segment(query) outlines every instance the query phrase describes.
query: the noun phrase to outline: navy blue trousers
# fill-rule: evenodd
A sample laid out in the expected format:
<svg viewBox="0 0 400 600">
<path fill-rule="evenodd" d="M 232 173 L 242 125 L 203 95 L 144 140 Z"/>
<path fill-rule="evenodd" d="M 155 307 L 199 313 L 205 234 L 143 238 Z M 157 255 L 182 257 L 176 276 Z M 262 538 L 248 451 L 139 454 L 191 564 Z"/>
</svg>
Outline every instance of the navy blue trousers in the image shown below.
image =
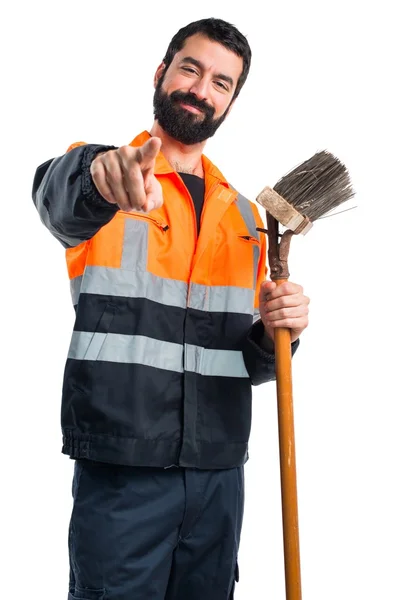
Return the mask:
<svg viewBox="0 0 400 600">
<path fill-rule="evenodd" d="M 244 492 L 243 468 L 209 471 L 173 467 L 166 469 L 122 466 L 79 460 L 75 463 L 73 487 L 74 501 L 69 533 L 70 579 L 68 600 L 229 600 L 233 598 L 235 583 L 238 579 L 237 557 L 243 514 Z"/>
</svg>

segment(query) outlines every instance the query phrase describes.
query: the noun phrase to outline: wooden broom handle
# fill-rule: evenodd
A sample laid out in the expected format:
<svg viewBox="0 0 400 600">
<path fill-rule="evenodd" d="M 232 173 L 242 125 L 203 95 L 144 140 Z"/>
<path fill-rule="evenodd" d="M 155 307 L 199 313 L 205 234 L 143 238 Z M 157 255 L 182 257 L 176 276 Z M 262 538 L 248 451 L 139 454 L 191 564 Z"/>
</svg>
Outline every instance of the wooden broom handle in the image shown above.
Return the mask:
<svg viewBox="0 0 400 600">
<path fill-rule="evenodd" d="M 292 392 L 291 343 L 290 330 L 285 328 L 277 328 L 274 334 L 276 365 L 276 377 L 279 439 L 282 510 L 285 568 L 286 600 L 301 600 L 301 582 L 297 492 L 295 445 L 293 403 Z M 278 286 L 288 280 L 287 279 L 275 280 Z"/>
</svg>

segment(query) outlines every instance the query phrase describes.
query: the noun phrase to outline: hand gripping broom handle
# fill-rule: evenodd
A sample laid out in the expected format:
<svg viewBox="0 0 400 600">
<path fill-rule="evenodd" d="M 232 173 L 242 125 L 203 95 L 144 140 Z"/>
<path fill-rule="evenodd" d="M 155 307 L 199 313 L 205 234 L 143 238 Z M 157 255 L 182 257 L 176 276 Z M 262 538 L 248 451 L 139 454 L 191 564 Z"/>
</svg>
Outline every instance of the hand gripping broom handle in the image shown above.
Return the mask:
<svg viewBox="0 0 400 600">
<path fill-rule="evenodd" d="M 301 600 L 301 581 L 297 493 L 294 423 L 292 389 L 291 346 L 290 330 L 286 328 L 277 328 L 274 333 L 275 351 L 279 441 L 283 531 L 285 568 L 286 600 Z M 292 231 L 288 230 L 283 234 L 279 244 L 278 239 L 278 221 L 267 212 L 268 243 L 268 252 L 270 271 L 270 278 L 279 285 L 288 280 L 289 276 L 287 261 Z"/>
</svg>

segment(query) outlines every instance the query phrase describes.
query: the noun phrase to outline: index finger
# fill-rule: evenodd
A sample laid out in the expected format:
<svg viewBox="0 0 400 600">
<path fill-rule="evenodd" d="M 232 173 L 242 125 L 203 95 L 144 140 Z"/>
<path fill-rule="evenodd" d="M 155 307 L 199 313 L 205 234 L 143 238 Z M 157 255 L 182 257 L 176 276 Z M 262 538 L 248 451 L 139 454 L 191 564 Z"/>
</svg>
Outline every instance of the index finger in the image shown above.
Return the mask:
<svg viewBox="0 0 400 600">
<path fill-rule="evenodd" d="M 161 139 L 156 137 L 152 137 L 142 146 L 137 148 L 137 161 L 140 166 L 141 170 L 153 169 L 155 160 L 160 150 L 161 146 Z"/>
</svg>

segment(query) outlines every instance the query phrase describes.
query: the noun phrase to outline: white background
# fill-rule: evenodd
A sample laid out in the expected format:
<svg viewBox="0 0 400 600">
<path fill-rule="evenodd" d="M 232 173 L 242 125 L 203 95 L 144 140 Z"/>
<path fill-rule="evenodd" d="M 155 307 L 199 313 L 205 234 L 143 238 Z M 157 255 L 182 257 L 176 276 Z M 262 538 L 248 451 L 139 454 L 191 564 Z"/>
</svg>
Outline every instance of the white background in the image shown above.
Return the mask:
<svg viewBox="0 0 400 600">
<path fill-rule="evenodd" d="M 206 154 L 218 165 L 232 184 L 251 198 L 316 151 L 326 148 L 346 162 L 357 193 L 349 212 L 316 223 L 309 235 L 293 240 L 290 257 L 291 280 L 301 283 L 311 299 L 310 322 L 293 365 L 302 580 L 304 600 L 390 600 L 400 597 L 398 584 L 399 562 L 399 356 L 398 233 L 399 215 L 399 36 L 394 1 L 216 2 L 68 1 L 15 3 L 2 14 L 1 165 L 2 169 L 1 266 L 2 413 L 1 434 L 2 485 L 1 508 L 2 598 L 66 599 L 67 579 L 67 531 L 70 514 L 72 462 L 62 455 L 59 423 L 61 380 L 74 318 L 62 246 L 43 228 L 31 200 L 31 184 L 37 165 L 62 153 L 74 141 L 123 145 L 152 124 L 153 75 L 174 32 L 192 20 L 213 16 L 231 21 L 247 36 L 253 51 L 252 70 L 230 116 L 208 145 Z M 254 389 L 254 417 L 247 474 L 246 509 L 240 553 L 240 579 L 236 599 L 285 599 L 275 386 L 271 383 Z"/>
</svg>

